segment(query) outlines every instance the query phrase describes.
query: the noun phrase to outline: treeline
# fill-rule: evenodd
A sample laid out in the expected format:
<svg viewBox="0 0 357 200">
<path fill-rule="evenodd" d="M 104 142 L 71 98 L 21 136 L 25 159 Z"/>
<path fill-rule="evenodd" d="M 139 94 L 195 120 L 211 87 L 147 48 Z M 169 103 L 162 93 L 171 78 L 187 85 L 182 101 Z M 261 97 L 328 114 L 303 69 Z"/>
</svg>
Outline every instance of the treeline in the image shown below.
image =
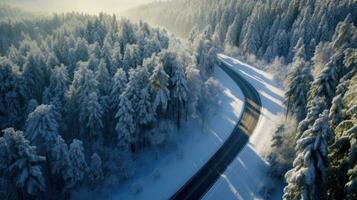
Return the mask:
<svg viewBox="0 0 357 200">
<path fill-rule="evenodd" d="M 290 63 L 294 55 L 293 50 L 301 37 L 307 49 L 306 55 L 308 61 L 312 58 L 315 48 L 320 42 L 330 41 L 333 35 L 338 22 L 343 21 L 349 14 L 351 19 L 355 22 L 357 17 L 356 11 L 357 7 L 356 3 L 352 0 L 344 0 L 340 1 L 326 0 L 321 1 L 313 0 L 256 0 L 252 1 L 234 0 L 224 0 L 220 1 L 210 0 L 177 0 L 179 1 L 157 2 L 142 6 L 124 13 L 131 18 L 137 20 L 141 19 L 154 24 L 160 25 L 175 33 L 187 38 L 191 37 L 195 33 L 209 30 L 213 41 L 219 46 L 234 46 L 239 48 L 238 51 L 243 54 L 252 54 L 256 56 L 260 59 L 264 59 L 270 62 L 277 57 L 284 57 L 284 63 Z"/>
<path fill-rule="evenodd" d="M 207 52 L 206 46 L 191 46 L 192 51 L 161 29 L 151 28 L 145 23 L 133 24 L 126 19 L 117 20 L 115 16 L 102 15 L 96 16 L 71 13 L 47 17 L 14 21 L 8 20 L 0 23 L 0 33 L 1 48 L 0 67 L 0 151 L 0 195 L 1 199 L 68 198 L 71 191 L 80 187 L 89 187 L 93 189 L 100 186 L 103 181 L 116 183 L 131 176 L 135 169 L 133 159 L 138 152 L 153 147 L 160 147 L 170 144 L 176 131 L 183 121 L 198 117 L 204 119 L 207 110 L 213 107 L 219 96 L 219 84 L 209 76 L 216 58 Z"/>
<path fill-rule="evenodd" d="M 357 157 L 356 150 L 356 89 L 357 43 L 357 5 L 355 0 L 256 0 L 252 1 L 234 0 L 224 0 L 220 1 L 208 0 L 179 0 L 177 1 L 159 2 L 140 7 L 131 11 L 127 14 L 134 19 L 145 19 L 151 23 L 161 25 L 174 32 L 191 40 L 198 34 L 205 33 L 216 46 L 227 53 L 244 57 L 249 60 L 251 56 L 266 62 L 267 70 L 275 71 L 276 77 L 284 82 L 286 88 L 285 101 L 288 116 L 285 122 L 279 125 L 273 138 L 272 152 L 268 157 L 272 167 L 270 172 L 274 177 L 283 178 L 286 172 L 285 178 L 287 185 L 284 190 L 284 199 L 357 199 L 356 164 Z M 296 126 L 289 121 L 298 121 Z"/>
</svg>

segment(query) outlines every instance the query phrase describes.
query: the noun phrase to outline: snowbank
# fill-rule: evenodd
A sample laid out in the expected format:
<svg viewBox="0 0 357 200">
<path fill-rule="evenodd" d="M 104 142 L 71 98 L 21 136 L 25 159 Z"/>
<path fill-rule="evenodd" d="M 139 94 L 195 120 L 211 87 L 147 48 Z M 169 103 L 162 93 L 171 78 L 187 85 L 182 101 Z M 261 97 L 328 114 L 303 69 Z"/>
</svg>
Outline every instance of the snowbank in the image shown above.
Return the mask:
<svg viewBox="0 0 357 200">
<path fill-rule="evenodd" d="M 209 119 L 204 127 L 197 121 L 193 121 L 185 123 L 179 133 L 177 148 L 169 152 L 162 152 L 159 160 L 153 162 L 150 156 L 145 156 L 141 161 L 134 178 L 120 186 L 120 189 L 116 190 L 114 194 L 107 194 L 106 199 L 153 199 L 157 200 L 162 199 L 168 199 L 186 183 L 209 159 L 215 153 L 228 137 L 231 133 L 242 112 L 243 104 L 243 93 L 231 78 L 227 74 L 217 67 L 214 72 L 214 76 L 222 85 L 224 89 L 221 106 L 217 109 L 216 114 Z"/>
<path fill-rule="evenodd" d="M 270 141 L 274 128 L 273 123 L 275 119 L 280 113 L 284 112 L 283 101 L 284 92 L 279 88 L 277 83 L 273 81 L 273 76 L 233 58 L 223 55 L 219 55 L 220 59 L 240 74 L 254 86 L 260 95 L 262 103 L 262 109 L 260 118 L 257 126 L 249 140 L 249 142 L 230 165 L 225 172 L 210 190 L 205 194 L 204 199 L 208 200 L 221 199 L 242 199 L 246 200 L 253 199 L 263 199 L 260 193 L 265 186 L 271 187 L 275 187 L 277 190 L 274 195 L 274 199 L 281 199 L 282 185 L 270 185 L 272 184 L 266 176 L 267 164 L 262 157 L 270 145 Z"/>
</svg>

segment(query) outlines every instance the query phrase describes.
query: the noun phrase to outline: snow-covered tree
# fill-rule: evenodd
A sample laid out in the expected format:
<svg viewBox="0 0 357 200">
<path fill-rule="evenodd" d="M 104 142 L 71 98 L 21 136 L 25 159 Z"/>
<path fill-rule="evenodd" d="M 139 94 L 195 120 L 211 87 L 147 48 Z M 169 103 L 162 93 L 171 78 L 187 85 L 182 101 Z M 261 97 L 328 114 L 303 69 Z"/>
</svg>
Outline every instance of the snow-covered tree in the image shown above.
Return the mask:
<svg viewBox="0 0 357 200">
<path fill-rule="evenodd" d="M 213 68 L 217 62 L 217 58 L 216 53 L 217 55 L 217 49 L 213 46 L 212 42 L 206 39 L 200 38 L 195 45 L 195 50 L 197 63 L 199 68 L 202 75 L 206 76 L 210 75 L 213 71 Z"/>
<path fill-rule="evenodd" d="M 311 90 L 309 95 L 311 99 L 315 96 L 325 97 L 328 103 L 329 101 L 330 103 L 335 94 L 335 90 L 338 82 L 338 73 L 337 71 L 338 65 L 331 60 L 325 67 L 321 72 L 319 76 L 315 79 L 311 87 Z"/>
<path fill-rule="evenodd" d="M 235 46 L 238 42 L 239 32 L 240 34 L 239 27 L 239 20 L 238 16 L 236 16 L 233 22 L 229 27 L 226 35 L 225 42 L 226 45 Z"/>
<path fill-rule="evenodd" d="M 318 118 L 310 129 L 306 130 L 297 142 L 296 148 L 297 150 L 297 156 L 294 161 L 293 167 L 285 176 L 288 185 L 284 189 L 284 194 L 283 199 L 318 199 L 326 197 L 325 191 L 326 189 L 326 178 L 327 156 L 328 152 L 327 150 L 328 144 L 331 138 L 331 132 L 328 123 L 328 110 L 325 110 Z"/>
<path fill-rule="evenodd" d="M 70 168 L 69 166 L 68 176 L 66 180 L 66 187 L 68 188 L 72 188 L 82 183 L 84 178 L 84 176 L 87 170 L 87 165 L 85 159 L 83 144 L 80 140 L 74 139 L 70 145 L 69 150 Z"/>
<path fill-rule="evenodd" d="M 43 69 L 40 64 L 39 61 L 40 63 L 39 55 L 34 55 L 36 54 L 32 53 L 28 56 L 26 63 L 25 63 L 22 75 L 23 83 L 22 88 L 23 86 L 23 93 L 27 95 L 25 96 L 29 99 L 34 98 L 39 102 L 41 102 L 45 84 L 45 75 Z"/>
<path fill-rule="evenodd" d="M 135 132 L 137 131 L 136 122 L 134 122 L 134 114 L 135 116 L 134 110 L 131 103 L 127 98 L 125 93 L 124 93 L 120 96 L 119 103 L 119 109 L 117 112 L 115 116 L 117 123 L 115 128 L 117 135 L 117 142 L 118 148 L 125 150 L 132 144 L 136 142 L 135 139 Z"/>
<path fill-rule="evenodd" d="M 133 44 L 135 41 L 136 40 L 132 24 L 128 21 L 126 20 L 122 20 L 119 25 L 119 31 L 118 35 L 120 39 L 120 49 L 123 51 L 124 51 L 127 44 Z M 123 53 L 125 52 L 121 52 Z"/>
<path fill-rule="evenodd" d="M 187 97 L 188 89 L 187 82 L 184 71 L 182 66 L 177 66 L 177 67 L 174 73 L 173 77 L 171 77 L 171 81 L 173 85 L 172 94 L 175 99 L 176 99 L 177 113 L 177 125 L 178 129 L 180 127 L 181 109 L 181 105 L 183 105 L 183 108 L 184 110 L 187 102 Z"/>
<path fill-rule="evenodd" d="M 68 97 L 68 105 L 67 105 L 69 112 L 67 115 L 67 121 L 69 128 L 74 134 L 78 134 L 78 132 L 83 133 L 85 132 L 85 126 L 78 126 L 79 124 L 77 120 L 79 119 L 80 112 L 86 110 L 86 103 L 90 94 L 94 92 L 98 94 L 98 82 L 95 78 L 93 71 L 89 69 L 85 63 L 80 62 L 78 68 L 75 73 L 72 83 L 67 93 Z"/>
<path fill-rule="evenodd" d="M 117 69 L 122 68 L 122 59 L 123 55 L 121 53 L 120 44 L 117 42 L 115 42 L 111 53 L 112 65 L 112 70 L 110 70 L 110 72 L 113 71 L 112 75 L 114 75 L 117 70 Z"/>
<path fill-rule="evenodd" d="M 111 84 L 111 78 L 107 68 L 104 60 L 102 59 L 101 59 L 99 64 L 98 69 L 95 74 L 96 78 L 97 82 L 98 80 L 98 85 L 99 93 L 101 97 L 108 96 L 110 92 Z"/>
<path fill-rule="evenodd" d="M 66 174 L 70 164 L 69 155 L 68 146 L 61 136 L 58 136 L 54 144 L 51 149 L 52 166 L 52 170 L 51 173 L 56 174 L 60 174 L 64 179 L 66 178 Z"/>
<path fill-rule="evenodd" d="M 49 181 L 51 185 L 53 184 L 52 177 L 51 173 L 52 169 L 51 163 L 52 159 L 50 153 L 52 146 L 55 142 L 59 134 L 59 125 L 58 123 L 59 115 L 52 105 L 40 105 L 31 113 L 30 113 L 26 122 L 26 128 L 25 135 L 27 139 L 31 141 L 32 144 L 37 144 L 40 150 L 44 151 L 44 155 L 46 156 L 46 166 L 47 168 Z"/>
<path fill-rule="evenodd" d="M 30 113 L 26 122 L 26 129 L 25 134 L 28 139 L 32 142 L 43 145 L 43 144 L 48 145 L 54 143 L 58 135 L 58 130 L 59 126 L 57 121 L 58 117 L 58 113 L 57 113 L 52 105 L 43 105 L 43 104 L 39 106 L 31 113 Z"/>
<path fill-rule="evenodd" d="M 88 44 L 86 40 L 83 38 L 78 38 L 77 41 L 75 49 L 75 52 L 74 52 L 77 59 L 78 60 L 83 61 L 87 61 L 89 58 L 88 48 Z"/>
<path fill-rule="evenodd" d="M 0 128 L 5 128 L 11 126 L 15 126 L 16 122 L 18 122 L 21 110 L 20 98 L 19 97 L 20 95 L 18 91 L 16 86 L 18 78 L 16 74 L 13 69 L 13 64 L 7 58 L 0 57 L 0 114 L 1 112 L 0 119 Z"/>
<path fill-rule="evenodd" d="M 1 151 L 0 162 L 0 174 L 4 177 L 9 178 L 9 183 L 12 182 L 16 188 L 18 196 L 17 198 L 22 199 L 31 198 L 30 196 L 34 197 L 39 192 L 45 190 L 45 181 L 40 164 L 46 159 L 41 156 L 37 155 L 35 147 L 30 145 L 28 140 L 26 140 L 21 131 L 16 131 L 12 128 L 8 128 L 3 131 L 3 135 L 0 139 L 0 147 Z"/>
<path fill-rule="evenodd" d="M 103 124 L 102 119 L 103 113 L 103 109 L 99 102 L 99 101 L 97 93 L 93 92 L 91 93 L 90 93 L 85 102 L 83 102 L 81 107 L 79 119 L 83 128 L 81 129 L 83 134 L 87 135 L 88 133 L 89 138 L 92 138 L 102 134 Z"/>
<path fill-rule="evenodd" d="M 298 121 L 302 120 L 305 116 L 307 111 L 306 105 L 307 107 L 308 94 L 310 87 L 310 82 L 313 80 L 309 63 L 306 63 L 303 57 L 303 46 L 298 49 L 294 58 L 294 61 L 292 65 L 292 70 L 289 74 L 287 80 L 287 90 L 285 94 L 285 102 L 284 102 L 287 107 L 287 113 L 295 114 Z"/>
<path fill-rule="evenodd" d="M 119 107 L 118 108 L 119 103 L 121 94 L 124 92 L 127 82 L 128 81 L 127 78 L 125 71 L 123 69 L 119 68 L 115 74 L 112 81 L 113 83 L 111 89 L 110 97 L 111 99 L 111 107 L 115 109 L 116 111 Z"/>
<path fill-rule="evenodd" d="M 51 104 L 55 106 L 57 110 L 63 110 L 63 106 L 65 105 L 65 94 L 68 89 L 69 81 L 67 69 L 67 67 L 63 65 L 59 66 L 61 67 L 55 66 L 54 68 L 51 72 L 50 80 L 50 84 L 44 97 L 46 103 Z"/>
<path fill-rule="evenodd" d="M 281 115 L 277 119 L 277 124 L 271 140 L 271 144 L 269 152 L 267 159 L 270 165 L 268 172 L 269 175 L 274 178 L 280 179 L 284 178 L 285 173 L 291 168 L 294 160 L 295 152 L 295 144 L 296 120 L 291 117 L 286 117 Z"/>
<path fill-rule="evenodd" d="M 323 112 L 327 107 L 325 98 L 320 97 L 316 97 L 312 100 L 311 105 L 309 105 L 307 114 L 304 120 L 301 121 L 298 126 L 298 130 L 296 138 L 300 138 L 301 134 L 305 131 L 311 126 L 312 126 L 315 121 L 319 116 L 319 114 Z"/>
<path fill-rule="evenodd" d="M 102 181 L 103 177 L 102 165 L 102 161 L 98 154 L 96 153 L 95 153 L 91 156 L 91 160 L 88 172 L 88 176 L 92 187 L 96 185 L 101 181 Z"/>
<path fill-rule="evenodd" d="M 161 111 L 165 111 L 167 107 L 169 99 L 169 94 L 168 85 L 169 77 L 164 70 L 163 66 L 161 64 L 156 66 L 151 76 L 150 77 L 150 85 L 151 91 L 154 96 L 154 101 L 153 103 L 155 111 L 160 105 Z"/>
<path fill-rule="evenodd" d="M 142 67 L 138 67 L 135 69 L 130 69 L 129 74 L 129 80 L 124 91 L 125 94 L 128 99 L 131 103 L 135 113 L 139 112 L 138 108 L 138 104 L 141 91 L 146 86 L 148 82 L 149 76 L 147 69 Z M 136 119 L 135 117 L 135 121 L 137 121 Z"/>
<path fill-rule="evenodd" d="M 341 95 L 338 95 L 333 98 L 332 105 L 330 109 L 329 115 L 329 119 L 332 126 L 333 127 L 337 126 L 343 119 L 344 117 L 344 115 L 343 100 Z"/>
<path fill-rule="evenodd" d="M 135 44 L 131 45 L 128 45 L 126 46 L 123 58 L 123 68 L 127 71 L 129 71 L 130 68 L 134 68 L 139 65 L 141 64 L 141 56 L 139 46 Z"/>
<path fill-rule="evenodd" d="M 147 125 L 152 122 L 155 121 L 155 112 L 151 102 L 151 95 L 149 91 L 149 87 L 144 87 L 146 88 L 141 89 L 139 99 L 137 110 L 138 110 L 137 117 L 138 120 L 140 125 Z"/>
<path fill-rule="evenodd" d="M 212 115 L 217 108 L 217 107 L 221 102 L 220 98 L 222 89 L 220 88 L 222 87 L 218 81 L 211 77 L 207 80 L 204 83 L 202 90 L 202 95 L 198 104 L 198 110 L 204 125 L 204 123 L 208 116 Z"/>
</svg>

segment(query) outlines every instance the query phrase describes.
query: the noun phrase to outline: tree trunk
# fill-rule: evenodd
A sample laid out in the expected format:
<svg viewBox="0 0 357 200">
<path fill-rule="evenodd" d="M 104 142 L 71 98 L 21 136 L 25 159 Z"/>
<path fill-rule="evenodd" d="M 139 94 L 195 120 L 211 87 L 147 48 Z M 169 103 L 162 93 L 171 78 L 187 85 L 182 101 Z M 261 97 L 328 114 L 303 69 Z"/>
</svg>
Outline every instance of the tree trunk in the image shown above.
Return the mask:
<svg viewBox="0 0 357 200">
<path fill-rule="evenodd" d="M 49 185 L 50 187 L 48 188 L 52 188 L 53 184 L 51 171 L 50 160 L 47 150 L 46 153 L 46 165 L 48 173 L 49 181 Z"/>
</svg>

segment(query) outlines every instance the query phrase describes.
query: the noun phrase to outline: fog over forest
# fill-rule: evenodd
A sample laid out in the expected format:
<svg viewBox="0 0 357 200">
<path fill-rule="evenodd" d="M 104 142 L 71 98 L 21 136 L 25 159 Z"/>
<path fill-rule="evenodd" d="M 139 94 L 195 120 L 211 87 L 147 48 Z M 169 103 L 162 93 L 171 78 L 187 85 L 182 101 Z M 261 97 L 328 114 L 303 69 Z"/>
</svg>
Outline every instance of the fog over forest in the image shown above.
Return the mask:
<svg viewBox="0 0 357 200">
<path fill-rule="evenodd" d="M 31 11 L 42 12 L 68 12 L 73 11 L 90 13 L 93 14 L 101 12 L 110 13 L 119 13 L 126 10 L 139 5 L 157 1 L 159 0 L 99 0 L 101 1 L 95 0 L 60 0 L 62 1 L 54 0 L 0 0 L 0 4 L 5 3 L 14 6 L 19 7 L 25 10 Z"/>
</svg>

